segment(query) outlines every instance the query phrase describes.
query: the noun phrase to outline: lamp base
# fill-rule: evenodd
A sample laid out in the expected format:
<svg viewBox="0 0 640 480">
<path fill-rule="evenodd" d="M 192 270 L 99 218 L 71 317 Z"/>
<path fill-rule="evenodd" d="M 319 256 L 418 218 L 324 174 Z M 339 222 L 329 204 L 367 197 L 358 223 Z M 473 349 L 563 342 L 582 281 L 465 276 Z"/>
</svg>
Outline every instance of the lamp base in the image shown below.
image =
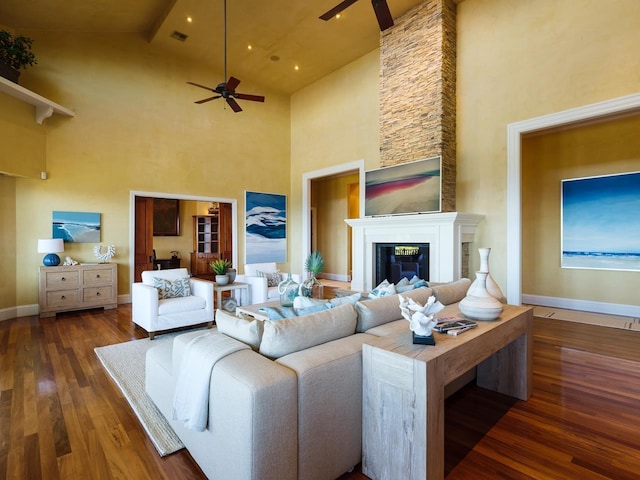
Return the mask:
<svg viewBox="0 0 640 480">
<path fill-rule="evenodd" d="M 43 259 L 43 265 L 46 266 L 56 266 L 60 264 L 60 258 L 57 254 L 53 253 L 51 253 L 46 255 Z"/>
</svg>

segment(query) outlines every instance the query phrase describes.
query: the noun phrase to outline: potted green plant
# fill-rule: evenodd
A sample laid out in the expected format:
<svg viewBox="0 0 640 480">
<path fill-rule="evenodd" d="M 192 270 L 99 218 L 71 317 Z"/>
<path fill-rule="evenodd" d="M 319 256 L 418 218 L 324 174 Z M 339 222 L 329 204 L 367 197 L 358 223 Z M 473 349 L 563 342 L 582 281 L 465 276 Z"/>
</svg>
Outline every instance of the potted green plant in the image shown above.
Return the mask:
<svg viewBox="0 0 640 480">
<path fill-rule="evenodd" d="M 210 262 L 211 269 L 213 270 L 216 275 L 216 283 L 220 285 L 225 285 L 229 282 L 229 278 L 227 274 L 227 270 L 231 267 L 231 262 L 225 259 L 217 259 Z"/>
<path fill-rule="evenodd" d="M 37 63 L 35 56 L 31 49 L 33 41 L 31 38 L 22 36 L 15 36 L 6 30 L 0 30 L 0 75 L 17 84 L 20 73 L 19 70 L 28 66 L 32 66 Z"/>
<path fill-rule="evenodd" d="M 310 274 L 308 279 L 303 282 L 301 286 L 301 292 L 302 296 L 317 298 L 323 298 L 323 286 L 317 277 L 325 268 L 325 261 L 323 255 L 318 251 L 313 251 L 306 257 L 304 268 Z"/>
</svg>

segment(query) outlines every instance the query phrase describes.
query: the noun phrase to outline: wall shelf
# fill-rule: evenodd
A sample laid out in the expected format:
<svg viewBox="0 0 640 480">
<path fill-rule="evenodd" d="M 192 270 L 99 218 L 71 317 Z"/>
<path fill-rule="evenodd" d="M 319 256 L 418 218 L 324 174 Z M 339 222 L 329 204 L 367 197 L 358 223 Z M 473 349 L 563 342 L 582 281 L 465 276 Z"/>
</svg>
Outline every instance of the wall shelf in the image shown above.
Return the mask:
<svg viewBox="0 0 640 480">
<path fill-rule="evenodd" d="M 0 91 L 8 95 L 27 103 L 35 106 L 35 117 L 36 123 L 41 125 L 45 119 L 49 118 L 55 113 L 72 117 L 75 117 L 75 112 L 31 91 L 0 76 Z"/>
</svg>

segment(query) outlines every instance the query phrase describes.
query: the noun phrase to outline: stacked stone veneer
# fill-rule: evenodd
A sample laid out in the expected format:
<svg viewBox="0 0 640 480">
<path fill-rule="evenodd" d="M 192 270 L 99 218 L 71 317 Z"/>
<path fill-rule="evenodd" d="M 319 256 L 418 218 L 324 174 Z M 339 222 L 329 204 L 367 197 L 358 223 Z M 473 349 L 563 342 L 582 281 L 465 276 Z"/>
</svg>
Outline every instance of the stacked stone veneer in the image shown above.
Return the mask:
<svg viewBox="0 0 640 480">
<path fill-rule="evenodd" d="M 456 132 L 455 128 L 456 108 L 456 6 L 453 0 L 427 0 L 395 20 L 395 25 L 381 34 L 380 63 L 380 97 L 381 101 L 380 118 L 380 148 L 381 166 L 389 166 L 442 155 L 442 212 L 455 211 L 456 181 Z"/>
</svg>

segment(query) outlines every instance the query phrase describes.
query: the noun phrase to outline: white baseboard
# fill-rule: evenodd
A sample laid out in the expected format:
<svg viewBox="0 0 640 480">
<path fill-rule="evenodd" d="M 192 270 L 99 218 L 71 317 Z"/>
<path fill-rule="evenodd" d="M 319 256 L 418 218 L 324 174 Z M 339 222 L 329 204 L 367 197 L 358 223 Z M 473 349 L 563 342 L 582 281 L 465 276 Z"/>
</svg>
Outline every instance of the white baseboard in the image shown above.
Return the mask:
<svg viewBox="0 0 640 480">
<path fill-rule="evenodd" d="M 567 309 L 572 310 L 576 310 L 604 314 L 624 316 L 637 318 L 640 317 L 640 306 L 636 305 L 629 305 L 573 299 L 524 294 L 522 296 L 522 303 L 526 304 Z"/>
<path fill-rule="evenodd" d="M 318 276 L 318 278 L 323 279 L 339 281 L 344 282 L 350 282 L 351 280 L 351 276 L 349 275 L 343 274 L 327 273 L 323 273 Z"/>
<path fill-rule="evenodd" d="M 0 321 L 3 321 L 26 316 L 39 315 L 39 304 L 33 304 L 31 305 L 24 305 L 0 309 Z M 118 295 L 118 304 L 124 304 L 131 303 L 131 298 L 130 294 Z"/>
</svg>

